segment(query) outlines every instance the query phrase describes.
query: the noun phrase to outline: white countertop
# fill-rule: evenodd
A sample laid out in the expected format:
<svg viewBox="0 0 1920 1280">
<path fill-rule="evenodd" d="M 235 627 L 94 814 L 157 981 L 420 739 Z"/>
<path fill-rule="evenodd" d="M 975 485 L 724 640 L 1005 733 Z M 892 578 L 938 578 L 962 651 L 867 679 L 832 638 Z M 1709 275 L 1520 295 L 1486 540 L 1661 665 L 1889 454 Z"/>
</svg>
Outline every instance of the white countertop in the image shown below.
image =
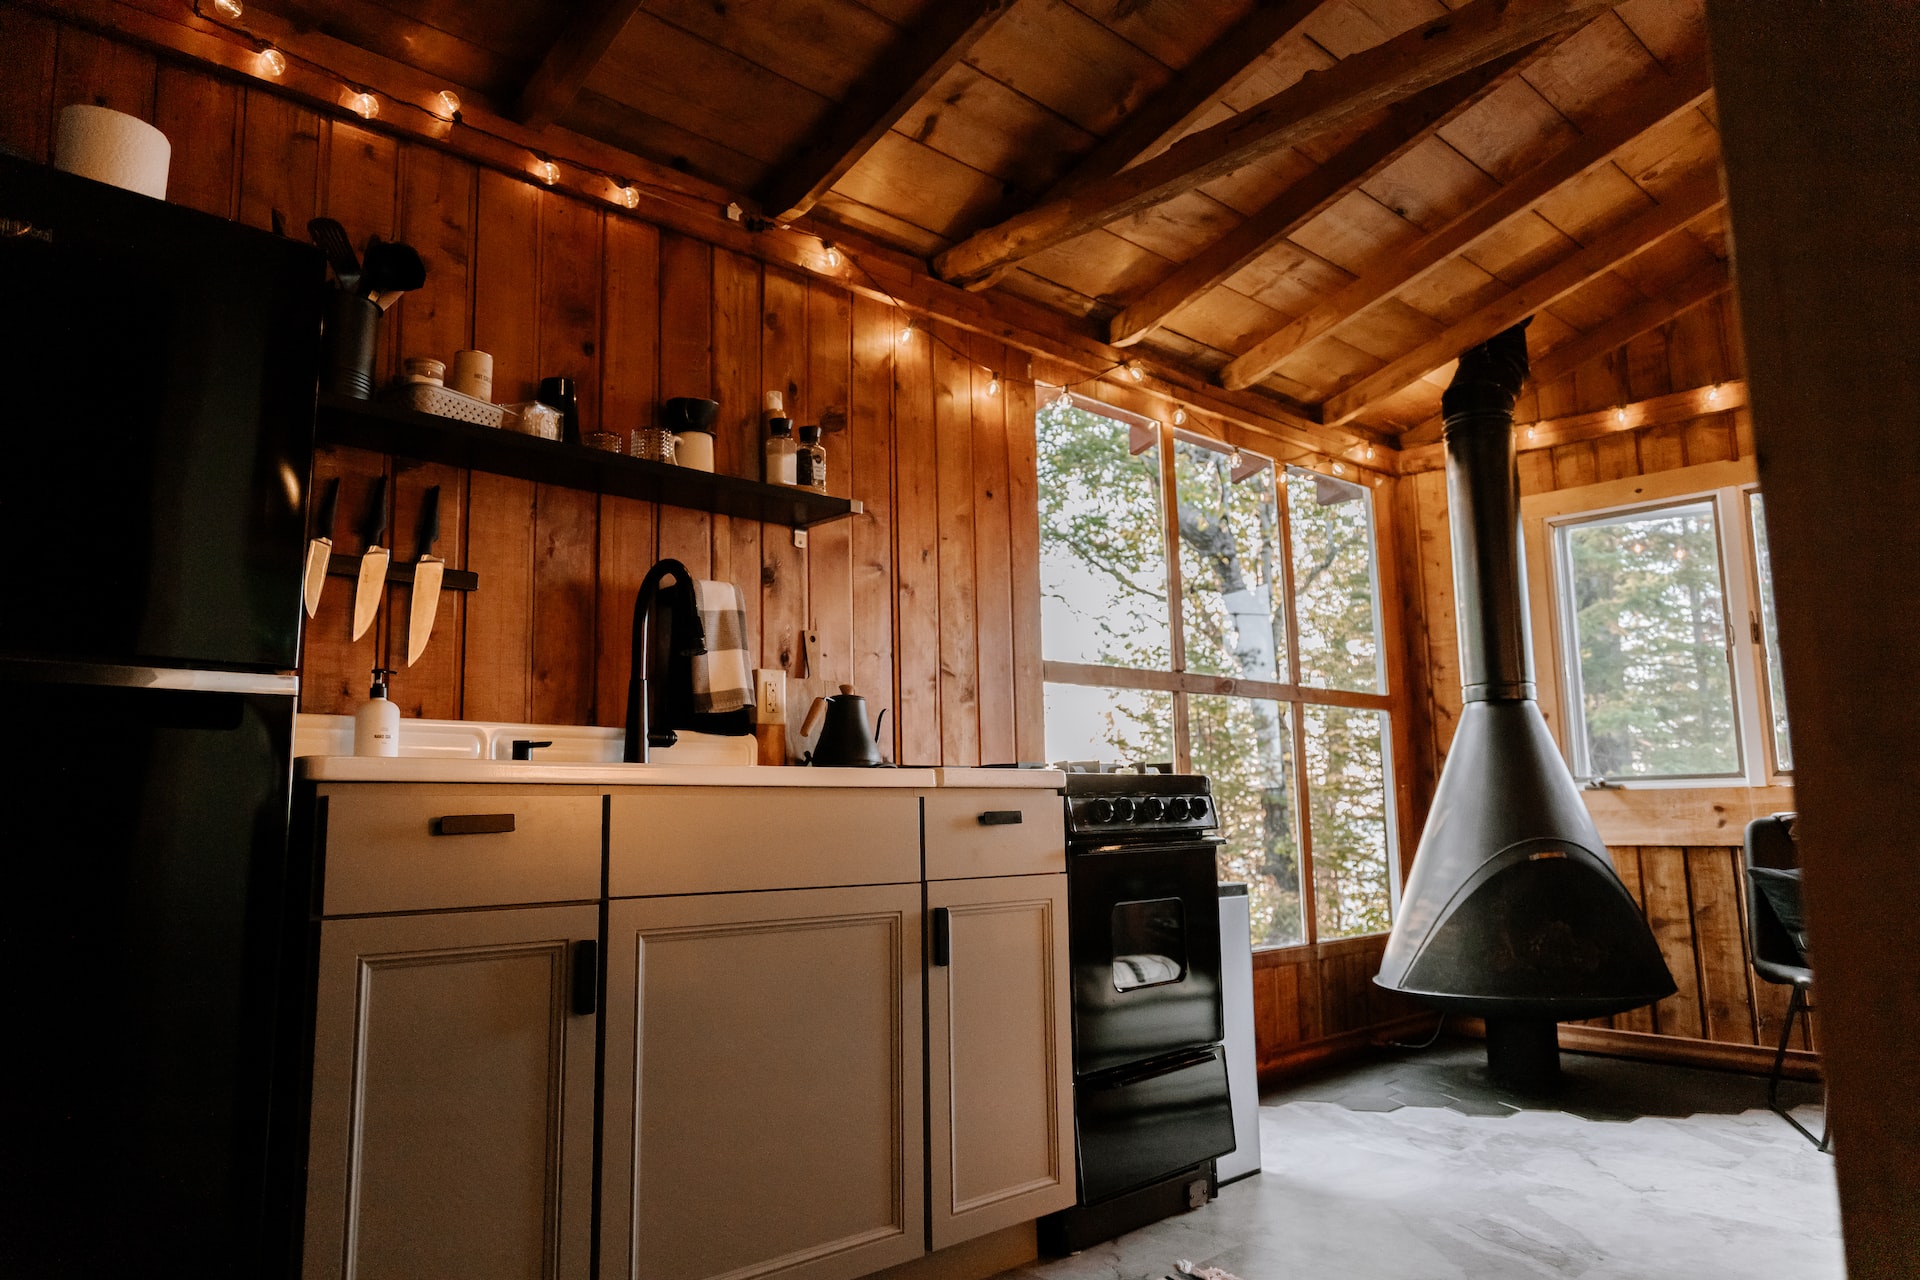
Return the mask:
<svg viewBox="0 0 1920 1280">
<path fill-rule="evenodd" d="M 1066 779 L 1061 771 L 964 768 L 884 768 L 880 769 L 556 762 L 404 757 L 307 756 L 296 760 L 296 776 L 307 781 L 330 782 L 566 784 L 596 786 L 667 786 L 861 788 L 1025 788 L 1059 790 Z"/>
<path fill-rule="evenodd" d="M 401 719 L 399 757 L 351 756 L 352 724 L 350 717 L 301 714 L 296 724 L 296 778 L 317 782 L 464 783 L 749 787 L 980 788 L 1062 789 L 1066 774 L 1050 769 L 781 767 L 683 761 L 640 764 L 620 763 L 621 731 L 592 727 Z M 504 758 L 516 737 L 553 742 L 529 762 Z M 719 759 L 738 758 L 739 752 L 728 751 Z"/>
</svg>

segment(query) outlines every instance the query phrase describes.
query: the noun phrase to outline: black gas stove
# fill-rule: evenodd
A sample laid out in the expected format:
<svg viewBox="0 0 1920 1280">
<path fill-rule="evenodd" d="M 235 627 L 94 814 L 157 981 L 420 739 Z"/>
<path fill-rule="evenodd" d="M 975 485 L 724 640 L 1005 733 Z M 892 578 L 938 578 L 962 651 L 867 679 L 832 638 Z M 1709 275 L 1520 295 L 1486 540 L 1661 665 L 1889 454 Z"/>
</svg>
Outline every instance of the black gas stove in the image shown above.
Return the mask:
<svg viewBox="0 0 1920 1280">
<path fill-rule="evenodd" d="M 1068 1253 L 1205 1202 L 1213 1183 L 1212 1160 L 1235 1147 L 1224 1057 L 1216 862 L 1218 817 L 1207 778 L 1138 767 L 1093 769 L 1069 767 L 1065 782 L 1078 1205 L 1041 1221 L 1041 1243 L 1049 1252 Z"/>
</svg>

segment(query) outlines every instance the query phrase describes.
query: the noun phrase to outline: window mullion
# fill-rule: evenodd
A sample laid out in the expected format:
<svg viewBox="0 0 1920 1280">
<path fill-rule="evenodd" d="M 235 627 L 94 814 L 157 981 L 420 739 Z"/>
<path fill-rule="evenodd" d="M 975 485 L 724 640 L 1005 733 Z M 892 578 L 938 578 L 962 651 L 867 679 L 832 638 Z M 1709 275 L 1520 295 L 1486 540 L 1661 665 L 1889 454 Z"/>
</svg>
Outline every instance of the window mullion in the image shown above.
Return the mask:
<svg viewBox="0 0 1920 1280">
<path fill-rule="evenodd" d="M 1186 670 L 1184 614 L 1184 586 L 1181 571 L 1176 463 L 1173 430 L 1164 423 L 1156 423 L 1165 521 L 1165 549 L 1170 645 L 1171 670 L 1177 674 Z M 1191 751 L 1187 696 L 1177 690 L 1173 697 L 1173 749 L 1174 767 L 1181 771 L 1191 770 Z"/>
<path fill-rule="evenodd" d="M 1754 622 L 1759 614 L 1749 527 L 1741 491 L 1730 487 L 1714 494 L 1721 539 L 1720 554 L 1727 601 L 1728 655 L 1735 692 L 1744 777 L 1749 785 L 1766 786 L 1772 766 L 1771 734 L 1765 713 L 1763 646 L 1754 644 Z"/>
</svg>

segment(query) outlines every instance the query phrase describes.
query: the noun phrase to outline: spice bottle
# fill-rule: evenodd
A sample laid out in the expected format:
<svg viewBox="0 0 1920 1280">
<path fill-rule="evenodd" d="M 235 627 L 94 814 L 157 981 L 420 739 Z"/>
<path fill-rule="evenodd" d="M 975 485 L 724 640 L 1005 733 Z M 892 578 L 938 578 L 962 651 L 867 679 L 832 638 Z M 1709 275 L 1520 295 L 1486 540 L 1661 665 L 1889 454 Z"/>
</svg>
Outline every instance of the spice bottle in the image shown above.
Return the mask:
<svg viewBox="0 0 1920 1280">
<path fill-rule="evenodd" d="M 769 483 L 792 485 L 796 484 L 796 447 L 793 439 L 791 419 L 781 416 L 770 418 L 768 424 L 769 434 L 765 443 L 765 480 Z"/>
<path fill-rule="evenodd" d="M 824 449 L 819 443 L 820 429 L 818 425 L 810 424 L 799 427 L 799 443 L 796 450 L 796 485 L 821 493 L 826 493 L 826 457 Z"/>
</svg>

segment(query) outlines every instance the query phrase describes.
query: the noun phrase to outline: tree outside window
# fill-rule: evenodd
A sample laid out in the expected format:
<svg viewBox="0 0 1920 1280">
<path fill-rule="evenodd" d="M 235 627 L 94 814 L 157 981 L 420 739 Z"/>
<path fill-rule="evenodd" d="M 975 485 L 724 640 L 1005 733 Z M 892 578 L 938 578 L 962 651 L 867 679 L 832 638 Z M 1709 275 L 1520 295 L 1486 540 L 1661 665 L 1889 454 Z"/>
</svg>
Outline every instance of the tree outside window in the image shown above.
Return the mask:
<svg viewBox="0 0 1920 1280">
<path fill-rule="evenodd" d="M 1055 401 L 1037 414 L 1047 738 L 1049 758 L 1164 762 L 1209 776 L 1222 820 L 1221 876 L 1251 884 L 1255 945 L 1287 945 L 1388 929 L 1394 893 L 1386 683 L 1379 648 L 1377 572 L 1370 491 L 1335 477 L 1295 468 L 1112 410 Z"/>
</svg>

